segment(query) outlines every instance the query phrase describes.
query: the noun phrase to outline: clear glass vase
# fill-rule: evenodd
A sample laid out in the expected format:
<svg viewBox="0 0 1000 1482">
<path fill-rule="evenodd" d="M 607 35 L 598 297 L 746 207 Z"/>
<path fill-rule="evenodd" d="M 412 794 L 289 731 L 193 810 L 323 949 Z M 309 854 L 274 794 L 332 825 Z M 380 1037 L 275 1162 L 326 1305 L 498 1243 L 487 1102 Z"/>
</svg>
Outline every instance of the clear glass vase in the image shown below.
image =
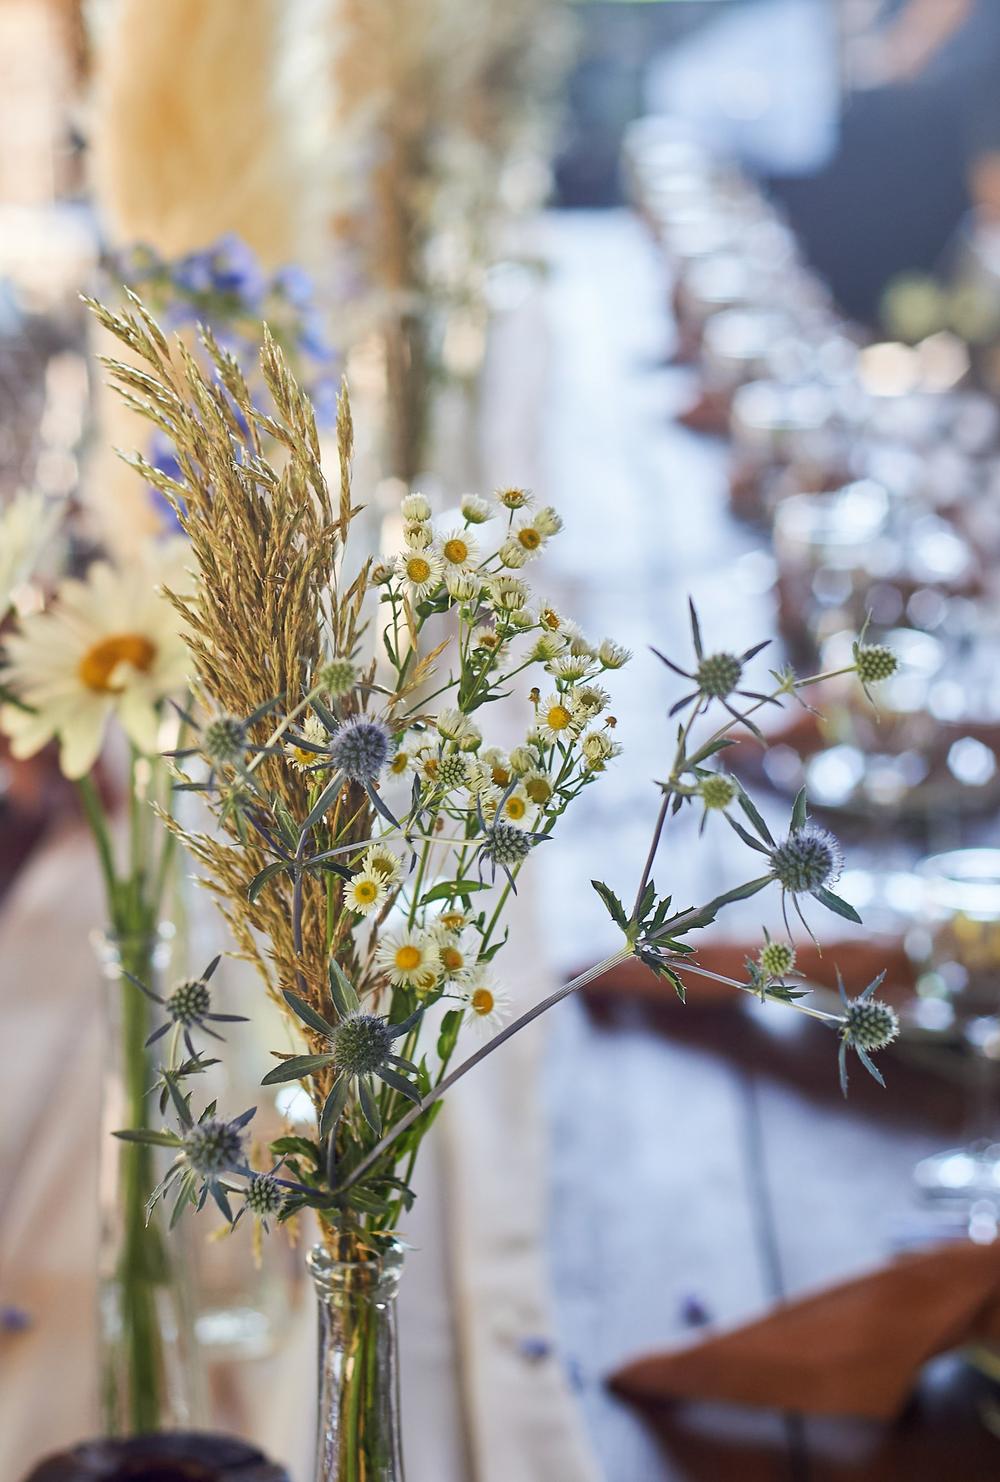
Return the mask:
<svg viewBox="0 0 1000 1482">
<path fill-rule="evenodd" d="M 170 957 L 172 930 L 163 926 L 155 933 L 125 937 L 95 932 L 93 942 L 102 977 L 105 1033 L 99 1166 L 99 1363 L 101 1424 L 105 1435 L 118 1436 L 181 1428 L 202 1422 L 202 1396 L 191 1301 L 176 1236 L 169 1239 L 161 1206 L 147 1219 L 146 1201 L 165 1170 L 165 1154 L 155 1147 L 115 1139 L 114 1130 L 158 1128 L 162 1123 L 154 1087 L 156 1060 L 145 1043 L 157 1023 L 158 1007 L 127 977 L 129 973 L 156 993 Z"/>
<path fill-rule="evenodd" d="M 331 1247 L 314 1246 L 307 1259 L 319 1302 L 319 1382 L 315 1482 L 403 1482 L 404 1473 L 401 1453 L 396 1299 L 403 1262 L 403 1247 L 396 1241 L 388 1241 L 382 1253 L 360 1252 L 347 1234 Z"/>
</svg>

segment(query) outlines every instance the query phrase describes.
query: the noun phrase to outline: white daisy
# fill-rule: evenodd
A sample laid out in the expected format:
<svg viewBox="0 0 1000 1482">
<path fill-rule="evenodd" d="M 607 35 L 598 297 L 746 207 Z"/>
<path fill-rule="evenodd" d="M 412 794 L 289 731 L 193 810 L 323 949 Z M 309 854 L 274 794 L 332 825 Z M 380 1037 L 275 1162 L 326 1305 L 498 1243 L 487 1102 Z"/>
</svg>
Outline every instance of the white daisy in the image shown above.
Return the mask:
<svg viewBox="0 0 1000 1482">
<path fill-rule="evenodd" d="M 463 975 L 461 986 L 463 1000 L 465 1004 L 465 1022 L 475 1027 L 484 1037 L 489 1038 L 504 1025 L 508 1016 L 509 996 L 498 987 L 493 974 L 485 967 L 479 966 L 471 969 Z"/>
<path fill-rule="evenodd" d="M 452 905 L 442 911 L 431 929 L 436 936 L 444 933 L 454 935 L 462 933 L 469 924 L 470 918 L 466 912 Z"/>
<path fill-rule="evenodd" d="M 552 693 L 540 704 L 537 714 L 537 729 L 544 741 L 549 744 L 567 741 L 577 734 L 580 726 L 574 715 L 571 696 Z"/>
<path fill-rule="evenodd" d="M 613 741 L 606 731 L 587 732 L 583 737 L 580 743 L 589 771 L 603 771 L 606 762 L 621 754 L 622 748 L 620 744 Z"/>
<path fill-rule="evenodd" d="M 440 556 L 431 548 L 418 551 L 412 550 L 402 554 L 397 559 L 397 576 L 409 584 L 410 594 L 413 600 L 418 602 L 433 594 L 440 585 L 442 574 L 442 564 Z"/>
<path fill-rule="evenodd" d="M 478 951 L 478 938 L 476 933 L 447 931 L 439 928 L 435 935 L 438 945 L 440 963 L 443 977 L 453 982 L 475 964 Z"/>
<path fill-rule="evenodd" d="M 496 499 L 505 507 L 512 510 L 528 508 L 534 501 L 532 493 L 522 488 L 512 487 L 496 490 Z"/>
<path fill-rule="evenodd" d="M 477 574 L 452 568 L 446 566 L 444 573 L 445 586 L 452 599 L 457 602 L 467 604 L 473 602 L 481 590 L 482 582 Z"/>
<path fill-rule="evenodd" d="M 527 550 L 512 537 L 504 541 L 498 552 L 499 558 L 504 566 L 511 569 L 518 569 L 524 566 L 530 558 Z"/>
<path fill-rule="evenodd" d="M 585 724 L 605 710 L 610 702 L 610 695 L 602 686 L 595 684 L 579 685 L 571 693 L 574 718 Z"/>
<path fill-rule="evenodd" d="M 480 496 L 472 494 L 466 494 L 461 498 L 460 507 L 461 513 L 466 522 L 470 524 L 481 524 L 486 522 L 492 517 L 493 511 L 492 506 L 488 500 Z"/>
<path fill-rule="evenodd" d="M 286 743 L 283 749 L 286 758 L 296 770 L 303 772 L 308 768 L 313 767 L 322 762 L 323 758 L 308 749 L 297 746 L 293 740 Z M 328 739 L 327 731 L 316 714 L 310 713 L 301 729 L 304 739 L 317 745 L 325 743 Z"/>
<path fill-rule="evenodd" d="M 20 758 L 33 755 L 55 736 L 60 742 L 60 766 L 67 777 L 78 778 L 90 771 L 99 753 L 108 719 L 116 715 L 134 745 L 147 755 L 156 751 L 160 707 L 167 696 L 183 690 L 191 666 L 178 615 L 158 589 L 160 582 L 183 591 L 186 542 L 157 546 L 123 572 L 103 562 L 93 564 L 84 579 L 63 582 L 50 609 L 24 619 L 19 631 L 8 639 L 6 683 L 31 710 L 9 705 L 0 710 L 0 724 L 10 737 L 12 754 Z"/>
<path fill-rule="evenodd" d="M 63 501 L 50 499 L 38 492 L 25 492 L 16 496 L 0 513 L 0 622 L 5 618 L 15 591 L 26 582 L 32 574 L 45 546 L 53 534 L 64 512 Z"/>
<path fill-rule="evenodd" d="M 388 774 L 395 777 L 404 777 L 415 771 L 416 761 L 416 752 L 400 747 L 394 753 L 387 767 Z"/>
<path fill-rule="evenodd" d="M 539 626 L 545 631 L 551 633 L 561 632 L 568 626 L 566 622 L 554 608 L 547 606 L 541 609 L 538 616 Z"/>
<path fill-rule="evenodd" d="M 624 666 L 632 656 L 630 650 L 610 639 L 603 639 L 598 648 L 597 655 L 604 669 L 616 670 Z"/>
<path fill-rule="evenodd" d="M 344 889 L 344 900 L 348 909 L 360 915 L 365 916 L 378 909 L 384 902 L 387 894 L 385 880 L 379 875 L 365 869 L 353 877 Z"/>
<path fill-rule="evenodd" d="M 408 523 L 427 522 L 431 517 L 431 505 L 425 496 L 418 492 L 414 492 L 405 496 L 401 502 L 400 508 L 403 519 Z"/>
<path fill-rule="evenodd" d="M 556 633 L 542 631 L 531 650 L 529 657 L 532 662 L 539 662 L 547 665 L 560 654 L 565 645 L 565 640 Z"/>
<path fill-rule="evenodd" d="M 512 773 L 511 763 L 507 754 L 499 748 L 495 747 L 483 749 L 478 759 L 483 766 L 488 769 L 490 781 L 499 788 L 505 788 L 510 784 Z"/>
<path fill-rule="evenodd" d="M 554 790 L 552 780 L 543 769 L 535 768 L 525 774 L 522 780 L 525 793 L 530 802 L 538 806 L 545 806 L 551 798 Z"/>
<path fill-rule="evenodd" d="M 432 986 L 440 971 L 440 959 L 437 945 L 427 933 L 414 930 L 403 930 L 386 934 L 378 944 L 375 956 L 376 966 L 385 972 L 393 986 L 424 988 Z"/>
<path fill-rule="evenodd" d="M 519 825 L 526 824 L 531 807 L 526 790 L 523 786 L 517 786 L 506 796 L 499 814 L 505 821 Z"/>
<path fill-rule="evenodd" d="M 384 585 L 391 581 L 395 573 L 394 565 L 381 560 L 374 563 L 369 569 L 368 580 L 371 586 Z"/>
<path fill-rule="evenodd" d="M 475 568 L 479 560 L 479 550 L 477 542 L 464 530 L 452 530 L 441 538 L 440 551 L 446 569 L 467 572 Z"/>
<path fill-rule="evenodd" d="M 560 532 L 563 527 L 563 520 L 552 506 L 544 506 L 536 512 L 531 523 L 536 527 L 545 539 L 551 538 Z"/>
<path fill-rule="evenodd" d="M 510 769 L 515 775 L 522 776 L 533 770 L 537 765 L 537 756 L 529 747 L 521 745 L 512 749 L 509 758 Z"/>
<path fill-rule="evenodd" d="M 472 635 L 472 648 L 483 649 L 492 652 L 497 652 L 502 646 L 503 640 L 498 634 L 495 628 L 487 625 L 481 625 L 475 629 Z"/>
<path fill-rule="evenodd" d="M 464 749 L 470 749 L 467 744 L 474 737 L 481 739 L 478 729 L 463 712 L 454 707 L 445 707 L 439 713 L 436 720 L 437 730 L 442 737 L 454 742 Z"/>
<path fill-rule="evenodd" d="M 396 883 L 401 880 L 403 872 L 401 860 L 387 844 L 378 843 L 371 846 L 362 858 L 362 870 L 377 876 L 388 885 Z"/>
<path fill-rule="evenodd" d="M 507 613 L 524 608 L 528 599 L 529 591 L 527 585 L 519 579 L 509 575 L 501 574 L 490 580 L 488 591 L 488 599 L 493 606 Z"/>
<path fill-rule="evenodd" d="M 592 661 L 588 656 L 568 654 L 563 657 L 559 657 L 546 665 L 547 671 L 559 680 L 574 683 L 584 678 L 591 671 Z"/>
<path fill-rule="evenodd" d="M 519 547 L 524 555 L 525 559 L 530 559 L 540 554 L 547 538 L 537 523 L 533 521 L 524 521 L 514 527 L 511 537 L 511 542 Z"/>
<path fill-rule="evenodd" d="M 429 548 L 433 542 L 433 531 L 430 525 L 419 523 L 414 523 L 404 526 L 403 532 L 404 542 L 410 551 L 423 551 Z"/>
</svg>

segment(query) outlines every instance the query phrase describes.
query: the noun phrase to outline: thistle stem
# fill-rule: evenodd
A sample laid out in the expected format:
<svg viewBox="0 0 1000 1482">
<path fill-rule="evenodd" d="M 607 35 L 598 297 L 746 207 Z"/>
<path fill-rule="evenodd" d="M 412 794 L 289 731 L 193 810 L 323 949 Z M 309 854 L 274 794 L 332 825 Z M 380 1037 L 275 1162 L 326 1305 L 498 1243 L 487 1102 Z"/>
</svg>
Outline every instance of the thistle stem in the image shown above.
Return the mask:
<svg viewBox="0 0 1000 1482">
<path fill-rule="evenodd" d="M 466 1074 L 528 1025 L 571 994 L 633 956 L 631 947 L 625 947 L 579 975 L 524 1013 L 468 1058 L 436 1085 L 432 1091 L 402 1117 L 337 1187 L 333 1192 L 341 1193 L 358 1182 L 409 1127 Z"/>
</svg>

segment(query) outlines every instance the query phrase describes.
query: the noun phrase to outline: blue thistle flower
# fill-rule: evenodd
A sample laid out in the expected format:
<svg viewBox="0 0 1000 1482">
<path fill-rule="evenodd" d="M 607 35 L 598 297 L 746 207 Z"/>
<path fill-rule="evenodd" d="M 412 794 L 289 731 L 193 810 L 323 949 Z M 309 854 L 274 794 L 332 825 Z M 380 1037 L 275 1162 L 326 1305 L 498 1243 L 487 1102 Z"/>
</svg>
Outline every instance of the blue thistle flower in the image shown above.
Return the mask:
<svg viewBox="0 0 1000 1482">
<path fill-rule="evenodd" d="M 899 1018 L 891 1005 L 873 997 L 884 980 L 885 972 L 880 973 L 855 999 L 848 999 L 839 969 L 837 975 L 838 990 L 844 1010 L 840 1023 L 839 1075 L 842 1092 L 846 1097 L 848 1086 L 846 1051 L 853 1049 L 866 1070 L 881 1086 L 885 1085 L 884 1079 L 871 1058 L 871 1054 L 884 1049 L 899 1036 Z"/>
<path fill-rule="evenodd" d="M 830 832 L 808 822 L 802 827 L 791 831 L 783 842 L 775 845 L 769 852 L 773 876 L 790 895 L 813 894 L 837 882 L 842 868 L 843 858 L 839 844 Z"/>
<path fill-rule="evenodd" d="M 392 748 L 392 739 L 386 727 L 380 721 L 359 717 L 347 721 L 333 735 L 329 748 L 329 755 L 334 765 L 350 780 L 367 787 L 377 781 L 389 758 Z"/>
</svg>

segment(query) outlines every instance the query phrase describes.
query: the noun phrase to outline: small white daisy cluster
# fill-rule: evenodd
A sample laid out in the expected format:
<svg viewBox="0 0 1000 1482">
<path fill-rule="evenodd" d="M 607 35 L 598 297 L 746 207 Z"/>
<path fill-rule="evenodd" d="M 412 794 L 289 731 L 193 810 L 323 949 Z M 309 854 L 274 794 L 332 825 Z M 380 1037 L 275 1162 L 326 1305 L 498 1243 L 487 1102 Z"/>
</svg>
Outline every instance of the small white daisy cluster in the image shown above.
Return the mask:
<svg viewBox="0 0 1000 1482">
<path fill-rule="evenodd" d="M 457 619 L 456 655 L 445 683 L 440 662 L 433 685 L 440 708 L 412 714 L 394 736 L 394 749 L 386 770 L 386 794 L 393 808 L 408 798 L 434 846 L 434 879 L 455 882 L 454 893 L 424 905 L 424 859 L 408 878 L 402 856 L 374 859 L 372 848 L 356 857 L 344 895 L 346 907 L 373 926 L 372 971 L 393 988 L 419 999 L 452 998 L 462 1004 L 465 1020 L 493 1029 L 499 1021 L 505 998 L 490 972 L 496 926 L 489 912 L 464 909 L 476 897 L 462 894 L 458 881 L 481 878 L 484 862 L 512 875 L 571 800 L 620 753 L 603 678 L 629 661 L 629 652 L 609 639 L 592 645 L 576 624 L 533 596 L 524 571 L 563 527 L 555 509 L 538 506 L 529 490 L 507 487 L 489 499 L 470 494 L 461 499 L 460 516 L 435 527 L 429 499 L 414 491 L 401 500 L 404 550 L 373 568 L 370 580 L 380 592 L 386 649 L 401 671 L 413 637 L 434 614 L 450 610 Z M 524 738 L 510 750 L 490 744 L 481 724 L 486 705 L 531 670 L 540 677 L 529 693 Z M 395 929 L 395 913 L 405 910 L 406 925 Z"/>
</svg>

